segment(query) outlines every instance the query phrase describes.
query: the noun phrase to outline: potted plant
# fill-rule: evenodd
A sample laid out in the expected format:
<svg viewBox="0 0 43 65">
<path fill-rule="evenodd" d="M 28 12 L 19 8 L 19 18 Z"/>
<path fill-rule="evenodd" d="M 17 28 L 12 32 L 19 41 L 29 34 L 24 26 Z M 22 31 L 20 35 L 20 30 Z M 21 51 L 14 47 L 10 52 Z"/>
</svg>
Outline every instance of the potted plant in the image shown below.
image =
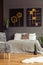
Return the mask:
<svg viewBox="0 0 43 65">
<path fill-rule="evenodd" d="M 4 21 L 4 25 L 7 30 L 9 26 L 9 19 L 7 17 Z"/>
<path fill-rule="evenodd" d="M 34 45 L 34 55 L 38 54 L 37 53 L 37 48 L 35 43 Z"/>
<path fill-rule="evenodd" d="M 40 42 L 42 47 L 43 47 L 43 36 L 38 37 L 40 38 Z"/>
</svg>

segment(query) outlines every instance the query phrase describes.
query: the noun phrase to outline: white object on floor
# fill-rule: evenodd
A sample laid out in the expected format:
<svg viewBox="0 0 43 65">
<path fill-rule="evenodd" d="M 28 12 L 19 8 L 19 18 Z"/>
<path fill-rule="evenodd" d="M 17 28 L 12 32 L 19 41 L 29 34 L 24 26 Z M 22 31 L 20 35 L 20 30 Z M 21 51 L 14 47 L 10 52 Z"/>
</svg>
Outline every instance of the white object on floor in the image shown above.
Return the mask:
<svg viewBox="0 0 43 65">
<path fill-rule="evenodd" d="M 38 62 L 43 63 L 43 56 L 37 56 L 39 57 L 34 57 L 27 59 L 22 60 L 22 63 L 31 63 Z"/>
</svg>

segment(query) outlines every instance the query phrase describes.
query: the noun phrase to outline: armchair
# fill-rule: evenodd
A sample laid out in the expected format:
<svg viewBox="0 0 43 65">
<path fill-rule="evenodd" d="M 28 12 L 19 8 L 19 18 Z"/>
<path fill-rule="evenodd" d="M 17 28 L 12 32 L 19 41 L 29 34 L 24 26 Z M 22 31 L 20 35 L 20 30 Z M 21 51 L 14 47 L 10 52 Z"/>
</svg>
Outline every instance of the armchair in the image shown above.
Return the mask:
<svg viewBox="0 0 43 65">
<path fill-rule="evenodd" d="M 0 32 L 0 54 L 4 54 L 4 59 L 6 56 L 6 52 L 8 56 L 10 54 L 8 54 L 10 51 L 10 47 L 7 43 L 6 45 L 6 36 L 5 32 Z"/>
</svg>

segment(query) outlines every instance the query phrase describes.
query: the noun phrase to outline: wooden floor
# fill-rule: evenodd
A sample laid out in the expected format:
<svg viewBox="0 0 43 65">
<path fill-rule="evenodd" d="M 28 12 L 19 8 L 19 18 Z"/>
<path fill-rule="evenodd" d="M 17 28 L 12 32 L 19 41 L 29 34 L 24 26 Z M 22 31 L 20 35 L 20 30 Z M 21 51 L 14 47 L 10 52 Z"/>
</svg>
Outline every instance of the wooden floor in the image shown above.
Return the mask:
<svg viewBox="0 0 43 65">
<path fill-rule="evenodd" d="M 36 56 L 34 57 L 39 56 L 43 56 L 39 54 L 38 55 L 28 54 L 10 54 L 10 59 L 8 58 L 1 58 L 0 61 L 0 65 L 43 65 L 43 63 L 34 63 L 30 64 L 32 63 L 26 64 L 22 63 L 21 61 L 26 58 L 30 58 Z M 7 57 L 8 57 L 8 56 L 7 55 Z"/>
</svg>

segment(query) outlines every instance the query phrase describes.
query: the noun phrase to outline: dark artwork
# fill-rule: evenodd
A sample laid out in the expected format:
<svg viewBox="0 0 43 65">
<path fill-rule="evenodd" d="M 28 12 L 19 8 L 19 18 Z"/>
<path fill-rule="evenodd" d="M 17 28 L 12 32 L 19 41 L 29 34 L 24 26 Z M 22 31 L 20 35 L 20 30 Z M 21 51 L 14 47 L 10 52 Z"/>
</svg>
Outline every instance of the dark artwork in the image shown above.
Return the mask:
<svg viewBox="0 0 43 65">
<path fill-rule="evenodd" d="M 41 16 L 42 11 L 41 13 L 41 8 L 27 8 L 26 13 L 26 26 L 31 27 L 40 27 L 42 23 L 42 16 L 41 18 L 42 14 Z"/>
<path fill-rule="evenodd" d="M 9 12 L 9 16 L 10 16 L 9 18 L 10 22 L 9 24 L 12 28 L 12 26 L 15 27 L 23 27 L 24 25 L 24 9 L 10 9 Z"/>
</svg>

